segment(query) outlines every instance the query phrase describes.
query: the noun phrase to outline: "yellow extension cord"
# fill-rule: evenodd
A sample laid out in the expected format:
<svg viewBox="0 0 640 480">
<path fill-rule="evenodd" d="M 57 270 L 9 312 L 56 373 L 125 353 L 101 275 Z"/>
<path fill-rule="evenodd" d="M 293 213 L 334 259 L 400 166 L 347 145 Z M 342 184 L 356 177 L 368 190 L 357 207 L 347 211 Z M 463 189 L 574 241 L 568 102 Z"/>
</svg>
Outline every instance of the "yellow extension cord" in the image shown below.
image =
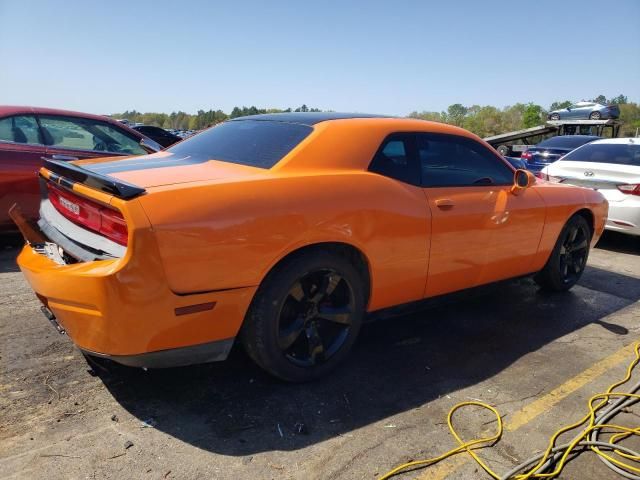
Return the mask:
<svg viewBox="0 0 640 480">
<path fill-rule="evenodd" d="M 597 411 L 608 404 L 610 398 L 618 398 L 622 397 L 640 399 L 640 394 L 612 391 L 630 380 L 635 367 L 640 361 L 640 343 L 636 343 L 635 348 L 635 358 L 629 365 L 624 379 L 611 385 L 604 393 L 597 394 L 591 397 L 588 402 L 589 412 L 581 420 L 557 430 L 551 438 L 544 454 L 538 462 L 527 472 L 509 477 L 514 480 L 526 480 L 536 478 L 553 478 L 561 472 L 569 456 L 579 443 L 584 440 L 588 440 L 589 435 L 595 430 L 605 428 L 616 432 L 609 438 L 608 443 L 614 444 L 633 435 L 640 436 L 640 427 L 630 428 L 613 424 L 595 424 Z M 493 407 L 483 402 L 475 401 L 467 401 L 455 405 L 449 412 L 447 422 L 450 432 L 459 445 L 437 457 L 421 460 L 412 461 L 398 466 L 383 475 L 379 480 L 386 480 L 412 467 L 428 467 L 459 453 L 465 451 L 492 477 L 497 480 L 504 480 L 504 477 L 496 473 L 476 454 L 474 450 L 491 446 L 499 441 L 503 433 L 503 424 L 499 412 Z M 477 406 L 490 411 L 495 415 L 497 422 L 497 430 L 495 434 L 489 437 L 484 437 L 464 442 L 456 431 L 453 422 L 453 415 L 460 409 L 468 406 Z M 535 473 L 552 455 L 552 451 L 559 436 L 577 428 L 586 423 L 587 424 L 581 432 L 573 440 L 565 450 L 561 457 L 555 462 L 556 467 L 551 473 Z M 625 461 L 640 462 L 640 457 L 616 450 L 614 452 L 617 457 L 603 451 L 596 446 L 591 445 L 586 447 L 629 473 L 640 474 L 640 468 Z M 600 401 L 594 406 L 596 400 Z"/>
</svg>

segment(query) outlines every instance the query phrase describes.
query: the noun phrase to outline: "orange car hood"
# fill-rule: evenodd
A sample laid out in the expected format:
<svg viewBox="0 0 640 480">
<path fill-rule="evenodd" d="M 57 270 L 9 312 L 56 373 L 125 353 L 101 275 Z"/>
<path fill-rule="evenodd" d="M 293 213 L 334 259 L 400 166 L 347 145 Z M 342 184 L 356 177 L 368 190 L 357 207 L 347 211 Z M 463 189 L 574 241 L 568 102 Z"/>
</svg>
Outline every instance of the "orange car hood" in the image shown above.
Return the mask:
<svg viewBox="0 0 640 480">
<path fill-rule="evenodd" d="M 150 155 L 126 157 L 114 157 L 76 161 L 75 164 L 94 173 L 113 177 L 144 188 L 191 182 L 233 178 L 264 174 L 264 169 L 204 158 L 180 157 L 168 152 L 158 152 Z"/>
</svg>

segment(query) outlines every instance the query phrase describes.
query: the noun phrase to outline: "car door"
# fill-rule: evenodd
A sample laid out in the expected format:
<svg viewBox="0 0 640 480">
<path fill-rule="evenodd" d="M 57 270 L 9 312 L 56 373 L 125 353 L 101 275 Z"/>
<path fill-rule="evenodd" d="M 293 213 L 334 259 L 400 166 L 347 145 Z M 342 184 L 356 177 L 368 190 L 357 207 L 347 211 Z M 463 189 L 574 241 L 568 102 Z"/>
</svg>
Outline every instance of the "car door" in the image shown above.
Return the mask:
<svg viewBox="0 0 640 480">
<path fill-rule="evenodd" d="M 478 141 L 462 136 L 421 132 L 417 137 L 417 153 L 421 167 L 422 186 L 431 211 L 431 241 L 428 274 L 425 296 L 434 296 L 529 273 L 543 230 L 545 215 L 545 206 L 541 196 L 532 187 L 516 194 L 512 193 L 514 170 L 494 152 Z"/>
<path fill-rule="evenodd" d="M 140 155 L 148 153 L 139 145 L 139 140 L 126 132 L 107 122 L 79 117 L 51 115 L 39 115 L 38 119 L 42 130 L 44 141 L 47 146 L 46 157 L 57 160 L 70 161 L 79 159 L 125 155 Z"/>
<path fill-rule="evenodd" d="M 40 195 L 36 174 L 42 164 L 46 149 L 43 144 L 36 120 L 33 115 L 17 115 L 0 119 L 0 229 L 13 229 L 13 223 L 8 215 L 9 208 L 15 203 L 19 204 L 23 212 L 28 218 L 33 219 L 37 217 Z"/>
<path fill-rule="evenodd" d="M 369 171 L 387 178 L 389 181 L 372 183 L 371 195 L 378 195 L 378 203 L 384 205 L 385 216 L 389 216 L 388 223 L 394 225 L 395 229 L 372 230 L 371 245 L 375 253 L 376 275 L 377 305 L 388 306 L 405 303 L 422 299 L 426 283 L 429 252 L 429 240 L 431 224 L 429 209 L 420 184 L 420 169 L 415 152 L 415 135 L 411 132 L 394 132 L 383 139 L 370 164 Z"/>
</svg>

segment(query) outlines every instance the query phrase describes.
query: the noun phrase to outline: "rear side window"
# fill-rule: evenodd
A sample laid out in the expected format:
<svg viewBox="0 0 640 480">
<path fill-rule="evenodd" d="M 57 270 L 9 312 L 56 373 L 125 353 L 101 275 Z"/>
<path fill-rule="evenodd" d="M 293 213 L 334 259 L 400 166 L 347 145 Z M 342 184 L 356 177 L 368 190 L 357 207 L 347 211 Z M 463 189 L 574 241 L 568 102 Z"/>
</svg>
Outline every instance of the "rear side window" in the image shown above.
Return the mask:
<svg viewBox="0 0 640 480">
<path fill-rule="evenodd" d="M 422 171 L 422 186 L 427 187 L 501 185 L 509 185 L 513 183 L 513 170 L 506 165 L 498 156 L 479 143 L 469 138 L 444 134 L 417 134 L 417 149 Z"/>
<path fill-rule="evenodd" d="M 190 156 L 193 160 L 204 159 L 211 159 L 268 169 L 272 167 L 286 155 L 312 132 L 312 128 L 306 125 L 274 121 L 254 120 L 239 120 L 226 122 L 188 139 L 166 150 L 178 156 Z"/>
<path fill-rule="evenodd" d="M 640 145 L 636 144 L 627 144 L 591 143 L 571 152 L 562 158 L 563 161 L 573 161 L 620 164 L 625 165 L 640 166 Z"/>
<path fill-rule="evenodd" d="M 0 141 L 10 142 L 22 144 L 42 144 L 39 129 L 34 116 L 14 116 L 12 117 L 0 119 Z"/>
<path fill-rule="evenodd" d="M 370 164 L 369 171 L 407 183 L 415 185 L 420 185 L 420 173 L 415 160 L 414 150 L 415 140 L 415 135 L 410 133 L 398 133 L 388 136 L 380 147 Z"/>
<path fill-rule="evenodd" d="M 140 145 L 137 139 L 130 137 L 110 124 L 78 117 L 40 116 L 40 123 L 43 132 L 45 144 L 54 147 L 66 149 L 137 155 L 147 153 Z"/>
</svg>

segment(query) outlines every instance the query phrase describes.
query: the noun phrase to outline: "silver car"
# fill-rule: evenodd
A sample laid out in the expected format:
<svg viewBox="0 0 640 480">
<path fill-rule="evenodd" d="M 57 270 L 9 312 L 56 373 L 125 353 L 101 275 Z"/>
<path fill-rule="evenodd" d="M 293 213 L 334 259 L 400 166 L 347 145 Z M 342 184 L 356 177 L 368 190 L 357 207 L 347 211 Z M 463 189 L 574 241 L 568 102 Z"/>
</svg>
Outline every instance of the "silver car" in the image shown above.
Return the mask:
<svg viewBox="0 0 640 480">
<path fill-rule="evenodd" d="M 566 108 L 552 111 L 548 115 L 548 120 L 581 119 L 599 120 L 602 119 L 615 119 L 619 117 L 620 113 L 618 106 L 614 105 L 605 106 L 594 102 L 578 102 Z"/>
</svg>

